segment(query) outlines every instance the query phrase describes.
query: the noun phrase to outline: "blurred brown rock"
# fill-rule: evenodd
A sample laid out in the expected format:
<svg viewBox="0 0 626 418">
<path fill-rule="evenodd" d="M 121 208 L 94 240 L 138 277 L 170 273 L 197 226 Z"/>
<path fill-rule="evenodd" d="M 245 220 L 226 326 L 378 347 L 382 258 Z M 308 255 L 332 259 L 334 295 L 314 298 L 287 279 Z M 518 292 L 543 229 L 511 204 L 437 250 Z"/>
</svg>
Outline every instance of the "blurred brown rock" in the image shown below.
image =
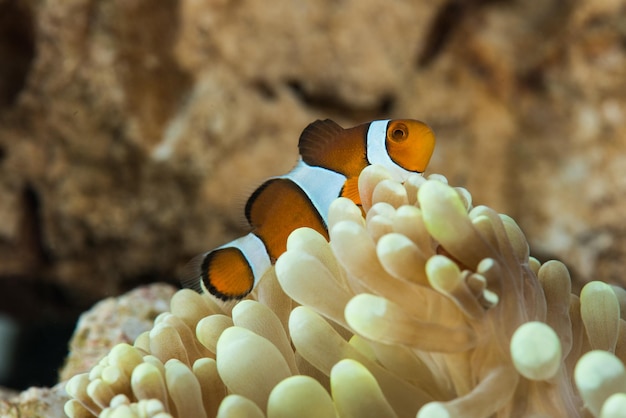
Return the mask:
<svg viewBox="0 0 626 418">
<path fill-rule="evenodd" d="M 430 170 L 447 175 L 452 184 L 468 186 L 477 201 L 514 216 L 530 239 L 533 254 L 562 259 L 580 278 L 624 282 L 622 271 L 626 253 L 626 123 L 626 7 L 624 1 L 401 1 L 384 3 L 362 0 L 266 3 L 253 1 L 198 1 L 96 0 L 0 0 L 0 276 L 8 287 L 12 280 L 42 280 L 59 284 L 75 304 L 86 304 L 148 280 L 173 279 L 188 258 L 237 236 L 246 195 L 265 177 L 287 171 L 295 161 L 297 139 L 302 128 L 313 119 L 331 117 L 347 127 L 377 117 L 399 116 L 423 119 L 435 128 L 440 140 Z"/>
</svg>

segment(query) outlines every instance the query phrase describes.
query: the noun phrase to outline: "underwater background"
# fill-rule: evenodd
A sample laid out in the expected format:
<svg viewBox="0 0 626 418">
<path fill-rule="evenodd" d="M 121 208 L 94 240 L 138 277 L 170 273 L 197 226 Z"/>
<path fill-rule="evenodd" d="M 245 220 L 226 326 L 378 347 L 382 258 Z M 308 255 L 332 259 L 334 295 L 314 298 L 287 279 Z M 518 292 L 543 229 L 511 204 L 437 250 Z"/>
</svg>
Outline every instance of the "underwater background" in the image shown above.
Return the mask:
<svg viewBox="0 0 626 418">
<path fill-rule="evenodd" d="M 541 260 L 557 258 L 569 267 L 575 291 L 591 279 L 624 285 L 626 253 L 626 1 L 358 1 L 275 1 L 271 5 L 250 0 L 166 1 L 0 0 L 0 356 L 0 385 L 16 390 L 55 384 L 78 315 L 103 298 L 117 295 L 143 284 L 162 281 L 177 285 L 183 266 L 193 256 L 242 234 L 244 199 L 264 178 L 289 171 L 297 157 L 297 141 L 302 128 L 315 119 L 331 118 L 346 128 L 376 118 L 403 117 L 425 120 L 434 130 L 439 141 L 428 171 L 445 175 L 452 184 L 470 189 L 475 204 L 485 204 L 514 218 L 527 236 L 533 255 Z"/>
</svg>

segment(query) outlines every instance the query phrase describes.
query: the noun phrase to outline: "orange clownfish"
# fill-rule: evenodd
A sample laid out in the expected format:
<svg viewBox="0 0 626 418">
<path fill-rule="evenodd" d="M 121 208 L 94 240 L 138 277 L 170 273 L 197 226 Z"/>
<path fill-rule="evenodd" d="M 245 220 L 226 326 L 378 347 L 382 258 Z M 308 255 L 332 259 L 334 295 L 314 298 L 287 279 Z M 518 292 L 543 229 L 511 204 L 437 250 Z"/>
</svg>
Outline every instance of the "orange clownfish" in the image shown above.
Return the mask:
<svg viewBox="0 0 626 418">
<path fill-rule="evenodd" d="M 430 128 L 422 122 L 408 119 L 390 120 L 377 120 L 348 129 L 343 128 L 329 119 L 322 121 L 318 120 L 307 126 L 301 134 L 298 145 L 300 158 L 294 169 L 284 175 L 271 178 L 261 185 L 249 198 L 245 207 L 245 216 L 252 229 L 250 233 L 218 248 L 195 257 L 188 266 L 188 274 L 182 281 L 185 286 L 202 292 L 203 287 L 216 297 L 225 300 L 240 299 L 247 295 L 286 249 L 287 238 L 294 229 L 306 226 L 316 230 L 328 239 L 326 216 L 331 202 L 341 196 L 349 198 L 359 205 L 358 177 L 363 168 L 370 164 L 381 164 L 398 180 L 403 182 L 410 174 L 424 172 L 434 150 L 435 138 Z"/>
</svg>

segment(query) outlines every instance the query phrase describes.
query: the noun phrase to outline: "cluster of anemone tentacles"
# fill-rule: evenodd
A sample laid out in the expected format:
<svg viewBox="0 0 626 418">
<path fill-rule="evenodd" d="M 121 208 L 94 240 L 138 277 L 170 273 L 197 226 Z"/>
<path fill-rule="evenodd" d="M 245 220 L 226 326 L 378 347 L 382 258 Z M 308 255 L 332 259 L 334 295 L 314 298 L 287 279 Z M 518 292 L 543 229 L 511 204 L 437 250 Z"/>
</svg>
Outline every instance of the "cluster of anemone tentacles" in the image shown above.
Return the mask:
<svg viewBox="0 0 626 418">
<path fill-rule="evenodd" d="M 590 416 L 606 418 L 623 416 L 626 406 L 626 323 L 622 317 L 626 291 L 598 282 L 587 283 L 579 297 L 572 294 L 569 273 L 563 264 L 554 260 L 543 264 L 530 256 L 527 241 L 513 219 L 484 206 L 472 207 L 470 194 L 464 189 L 450 187 L 442 176 L 412 176 L 403 184 L 393 181 L 385 170 L 374 165 L 365 169 L 358 180 L 365 215 L 352 201 L 339 197 L 328 213 L 330 243 L 312 229 L 298 229 L 291 234 L 287 249 L 248 300 L 228 305 L 188 290 L 180 290 L 171 300 L 171 312 L 158 317 L 152 330 L 140 336 L 133 345 L 118 345 L 89 372 L 73 377 L 66 386 L 71 398 L 65 409 L 70 417 L 352 417 L 443 417 Z"/>
</svg>

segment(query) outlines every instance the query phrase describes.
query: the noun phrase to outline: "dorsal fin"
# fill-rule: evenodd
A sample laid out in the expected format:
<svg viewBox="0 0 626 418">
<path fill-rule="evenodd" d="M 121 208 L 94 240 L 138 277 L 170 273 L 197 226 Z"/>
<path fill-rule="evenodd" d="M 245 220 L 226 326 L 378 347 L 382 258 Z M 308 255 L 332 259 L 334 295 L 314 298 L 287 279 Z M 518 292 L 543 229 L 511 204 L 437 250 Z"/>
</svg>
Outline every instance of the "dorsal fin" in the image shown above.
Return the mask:
<svg viewBox="0 0 626 418">
<path fill-rule="evenodd" d="M 303 161 L 312 166 L 322 166 L 327 158 L 328 154 L 328 148 L 345 131 L 342 127 L 330 119 L 324 120 L 317 120 L 306 127 L 301 134 L 298 145 L 299 151 Z"/>
<path fill-rule="evenodd" d="M 300 137 L 299 150 L 303 161 L 310 166 L 321 167 L 341 174 L 347 177 L 357 177 L 363 168 L 367 165 L 366 150 L 366 140 L 369 123 L 360 125 L 349 129 L 344 129 L 336 123 L 329 119 L 322 121 L 317 121 L 307 126 Z"/>
</svg>

